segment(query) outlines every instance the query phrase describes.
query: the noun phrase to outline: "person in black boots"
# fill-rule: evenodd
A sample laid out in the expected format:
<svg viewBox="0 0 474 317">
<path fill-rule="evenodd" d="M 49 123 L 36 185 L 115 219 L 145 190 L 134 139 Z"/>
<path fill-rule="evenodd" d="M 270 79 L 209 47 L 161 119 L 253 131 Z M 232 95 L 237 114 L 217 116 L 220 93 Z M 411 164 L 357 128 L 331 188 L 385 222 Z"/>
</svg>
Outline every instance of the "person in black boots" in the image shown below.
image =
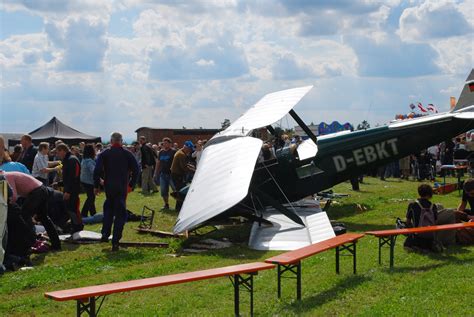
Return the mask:
<svg viewBox="0 0 474 317">
<path fill-rule="evenodd" d="M 100 188 L 101 178 L 103 179 L 106 198 L 104 205 L 104 213 L 103 224 L 101 232 L 102 236 L 101 242 L 107 242 L 113 225 L 112 251 L 118 251 L 119 247 L 119 242 L 122 236 L 123 229 L 127 219 L 126 200 L 127 195 L 134 187 L 137 180 L 139 169 L 137 161 L 131 152 L 122 147 L 122 135 L 115 131 L 111 136 L 111 147 L 99 154 L 94 172 L 94 191 L 96 195 L 100 193 Z"/>
</svg>

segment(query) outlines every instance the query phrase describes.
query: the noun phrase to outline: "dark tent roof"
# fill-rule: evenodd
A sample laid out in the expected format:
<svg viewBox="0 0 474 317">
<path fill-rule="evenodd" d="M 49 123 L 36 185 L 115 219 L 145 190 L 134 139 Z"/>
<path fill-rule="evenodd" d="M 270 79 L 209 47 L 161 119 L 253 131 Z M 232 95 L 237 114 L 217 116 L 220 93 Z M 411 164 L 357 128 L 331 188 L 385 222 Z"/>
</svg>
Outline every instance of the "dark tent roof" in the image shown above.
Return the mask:
<svg viewBox="0 0 474 317">
<path fill-rule="evenodd" d="M 101 142 L 101 138 L 99 137 L 88 135 L 77 130 L 72 128 L 65 124 L 55 117 L 52 118 L 52 119 L 42 126 L 34 130 L 29 133 L 33 139 L 33 143 L 37 144 L 41 142 L 47 142 L 52 143 L 58 140 L 61 140 L 70 145 L 74 144 L 78 144 L 80 142 Z M 19 140 L 10 140 L 9 142 L 10 146 L 19 142 Z"/>
</svg>

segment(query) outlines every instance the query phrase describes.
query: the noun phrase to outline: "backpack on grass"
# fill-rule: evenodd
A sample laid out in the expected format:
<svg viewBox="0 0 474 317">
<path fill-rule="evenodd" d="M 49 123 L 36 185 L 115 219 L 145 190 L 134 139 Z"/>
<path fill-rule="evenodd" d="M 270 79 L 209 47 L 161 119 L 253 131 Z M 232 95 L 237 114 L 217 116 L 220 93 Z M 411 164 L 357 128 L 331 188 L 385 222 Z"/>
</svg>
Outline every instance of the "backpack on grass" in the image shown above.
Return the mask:
<svg viewBox="0 0 474 317">
<path fill-rule="evenodd" d="M 435 218 L 434 214 L 433 209 L 434 204 L 430 203 L 430 207 L 426 208 L 417 200 L 416 201 L 416 202 L 420 208 L 420 214 L 418 223 L 418 227 L 434 226 L 435 224 Z M 428 232 L 430 233 L 419 233 L 418 236 L 421 237 L 431 239 L 435 238 L 434 237 L 434 233 L 432 232 Z M 413 221 L 414 225 L 417 222 Z"/>
</svg>

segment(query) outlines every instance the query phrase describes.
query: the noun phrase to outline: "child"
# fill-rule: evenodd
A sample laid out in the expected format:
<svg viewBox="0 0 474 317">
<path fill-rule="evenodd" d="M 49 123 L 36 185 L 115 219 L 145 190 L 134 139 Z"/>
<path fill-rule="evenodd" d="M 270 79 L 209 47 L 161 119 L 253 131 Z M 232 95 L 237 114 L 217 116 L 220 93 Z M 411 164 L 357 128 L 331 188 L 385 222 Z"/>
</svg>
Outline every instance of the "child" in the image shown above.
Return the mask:
<svg viewBox="0 0 474 317">
<path fill-rule="evenodd" d="M 418 227 L 435 225 L 437 218 L 437 207 L 430 201 L 432 197 L 433 193 L 432 187 L 427 184 L 421 184 L 418 188 L 419 197 L 416 201 L 409 204 L 406 216 L 407 227 Z M 418 249 L 438 252 L 438 245 L 434 241 L 434 233 L 424 233 L 422 234 L 413 234 L 408 236 L 404 244 L 405 248 Z"/>
<path fill-rule="evenodd" d="M 46 187 L 49 183 L 48 177 L 48 173 L 57 170 L 53 168 L 60 164 L 56 161 L 49 161 L 48 155 L 49 149 L 49 143 L 45 142 L 41 142 L 38 148 L 38 152 L 34 159 L 32 170 L 32 176 L 43 183 Z"/>
</svg>

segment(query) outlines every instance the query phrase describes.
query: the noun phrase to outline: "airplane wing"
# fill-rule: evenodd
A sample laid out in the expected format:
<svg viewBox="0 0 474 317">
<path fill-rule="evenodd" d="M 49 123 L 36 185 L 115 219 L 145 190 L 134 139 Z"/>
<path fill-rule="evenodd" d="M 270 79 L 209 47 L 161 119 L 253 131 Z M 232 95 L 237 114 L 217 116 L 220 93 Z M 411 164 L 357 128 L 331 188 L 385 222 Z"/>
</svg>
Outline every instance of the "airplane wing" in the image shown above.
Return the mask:
<svg viewBox="0 0 474 317">
<path fill-rule="evenodd" d="M 309 91 L 314 86 L 305 86 L 276 92 L 267 94 L 226 129 L 215 136 L 214 138 L 222 136 L 247 136 L 251 130 L 269 125 L 279 120 L 287 114 Z"/>
<path fill-rule="evenodd" d="M 199 164 L 181 210 L 174 228 L 174 233 L 180 233 L 189 230 L 210 219 L 240 202 L 247 194 L 257 159 L 263 142 L 259 139 L 248 137 L 239 137 L 224 142 L 213 144 L 205 148 L 200 159 Z"/>
<path fill-rule="evenodd" d="M 225 130 L 215 135 L 207 144 L 202 155 L 197 169 L 174 228 L 175 234 L 191 229 L 216 216 L 240 202 L 247 195 L 256 162 L 263 142 L 259 139 L 247 136 L 252 130 L 269 125 L 277 121 L 287 114 L 307 93 L 314 86 L 306 86 L 267 94 Z M 315 151 L 313 146 L 310 151 Z"/>
</svg>

